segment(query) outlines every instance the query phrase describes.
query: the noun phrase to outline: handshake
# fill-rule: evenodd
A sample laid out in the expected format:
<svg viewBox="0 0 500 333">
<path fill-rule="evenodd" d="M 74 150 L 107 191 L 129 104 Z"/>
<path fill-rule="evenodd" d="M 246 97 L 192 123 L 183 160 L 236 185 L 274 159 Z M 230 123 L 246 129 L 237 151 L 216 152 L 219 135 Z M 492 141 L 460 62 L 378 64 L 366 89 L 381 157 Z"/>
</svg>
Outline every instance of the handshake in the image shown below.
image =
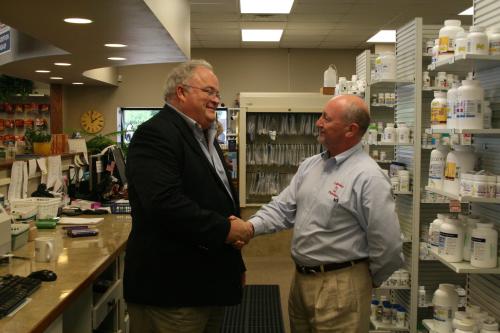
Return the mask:
<svg viewBox="0 0 500 333">
<path fill-rule="evenodd" d="M 237 249 L 241 249 L 244 245 L 248 244 L 250 240 L 254 235 L 254 229 L 252 224 L 234 216 L 230 216 L 229 220 L 231 227 L 226 239 L 226 243 L 231 244 Z"/>
</svg>

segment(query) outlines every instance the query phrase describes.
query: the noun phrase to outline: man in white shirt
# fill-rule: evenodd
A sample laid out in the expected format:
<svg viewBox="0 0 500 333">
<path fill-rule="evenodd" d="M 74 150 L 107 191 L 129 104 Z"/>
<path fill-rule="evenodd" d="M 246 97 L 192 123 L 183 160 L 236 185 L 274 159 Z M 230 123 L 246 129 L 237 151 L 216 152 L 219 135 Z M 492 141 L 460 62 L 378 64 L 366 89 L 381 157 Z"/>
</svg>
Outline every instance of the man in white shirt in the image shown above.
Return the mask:
<svg viewBox="0 0 500 333">
<path fill-rule="evenodd" d="M 332 98 L 326 105 L 316 125 L 319 129 L 319 141 L 327 151 L 304 160 L 287 188 L 250 218 L 247 227 L 252 228 L 255 236 L 294 227 L 291 252 L 296 267 L 289 298 L 289 314 L 292 332 L 367 332 L 369 327 L 370 305 L 372 286 L 378 286 L 403 264 L 399 224 L 389 178 L 362 148 L 361 140 L 370 122 L 368 109 L 364 101 L 356 96 L 343 95 Z M 244 242 L 236 242 L 237 247 Z"/>
</svg>

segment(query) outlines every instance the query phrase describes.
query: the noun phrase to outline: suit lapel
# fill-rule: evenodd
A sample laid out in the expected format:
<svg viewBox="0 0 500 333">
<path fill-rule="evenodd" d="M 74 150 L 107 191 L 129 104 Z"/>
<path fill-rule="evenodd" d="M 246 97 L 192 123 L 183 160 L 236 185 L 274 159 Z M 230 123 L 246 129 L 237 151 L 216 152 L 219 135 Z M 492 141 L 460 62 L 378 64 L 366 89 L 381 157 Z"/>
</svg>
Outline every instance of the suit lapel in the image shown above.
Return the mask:
<svg viewBox="0 0 500 333">
<path fill-rule="evenodd" d="M 199 143 L 197 142 L 191 129 L 184 119 L 178 114 L 176 110 L 172 109 L 169 105 L 165 104 L 164 108 L 161 112 L 163 116 L 167 118 L 171 122 L 176 125 L 179 130 L 181 134 L 194 152 L 198 154 L 205 163 L 218 183 L 231 201 L 235 204 L 235 207 L 238 207 L 237 196 L 235 196 L 235 192 L 231 184 L 230 179 L 231 179 L 223 159 L 222 152 L 217 142 L 214 143 L 215 148 L 222 162 L 229 184 L 230 184 L 231 194 L 235 200 L 232 200 L 222 180 L 221 180 L 214 167 L 208 160 Z"/>
</svg>

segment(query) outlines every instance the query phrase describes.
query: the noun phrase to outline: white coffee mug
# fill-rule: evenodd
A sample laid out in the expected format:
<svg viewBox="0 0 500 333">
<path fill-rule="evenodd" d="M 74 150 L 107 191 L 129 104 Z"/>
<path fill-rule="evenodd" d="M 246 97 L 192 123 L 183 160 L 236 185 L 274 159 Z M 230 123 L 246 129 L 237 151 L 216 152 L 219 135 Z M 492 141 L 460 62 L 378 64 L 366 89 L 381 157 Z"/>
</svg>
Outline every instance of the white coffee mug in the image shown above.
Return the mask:
<svg viewBox="0 0 500 333">
<path fill-rule="evenodd" d="M 36 238 L 35 239 L 35 260 L 38 262 L 50 262 L 54 256 L 54 243 L 55 241 L 53 237 L 38 237 Z"/>
</svg>

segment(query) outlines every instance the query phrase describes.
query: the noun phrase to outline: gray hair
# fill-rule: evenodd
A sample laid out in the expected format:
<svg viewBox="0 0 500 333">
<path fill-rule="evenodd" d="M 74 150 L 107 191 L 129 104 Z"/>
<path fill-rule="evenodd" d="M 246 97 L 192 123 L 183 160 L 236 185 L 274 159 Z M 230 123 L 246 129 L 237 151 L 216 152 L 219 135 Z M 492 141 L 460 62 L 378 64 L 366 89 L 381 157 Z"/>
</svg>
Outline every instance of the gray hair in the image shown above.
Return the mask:
<svg viewBox="0 0 500 333">
<path fill-rule="evenodd" d="M 194 70 L 198 67 L 204 67 L 208 69 L 213 71 L 213 66 L 205 60 L 201 59 L 193 59 L 180 64 L 173 69 L 169 74 L 166 80 L 164 92 L 164 97 L 165 101 L 170 99 L 176 95 L 176 87 L 186 82 L 190 78 L 192 77 Z"/>
<path fill-rule="evenodd" d="M 349 103 L 345 110 L 343 118 L 346 124 L 356 123 L 359 127 L 360 131 L 360 136 L 364 135 L 371 121 L 370 116 L 365 107 L 361 107 L 359 104 L 352 102 L 354 103 Z"/>
</svg>

